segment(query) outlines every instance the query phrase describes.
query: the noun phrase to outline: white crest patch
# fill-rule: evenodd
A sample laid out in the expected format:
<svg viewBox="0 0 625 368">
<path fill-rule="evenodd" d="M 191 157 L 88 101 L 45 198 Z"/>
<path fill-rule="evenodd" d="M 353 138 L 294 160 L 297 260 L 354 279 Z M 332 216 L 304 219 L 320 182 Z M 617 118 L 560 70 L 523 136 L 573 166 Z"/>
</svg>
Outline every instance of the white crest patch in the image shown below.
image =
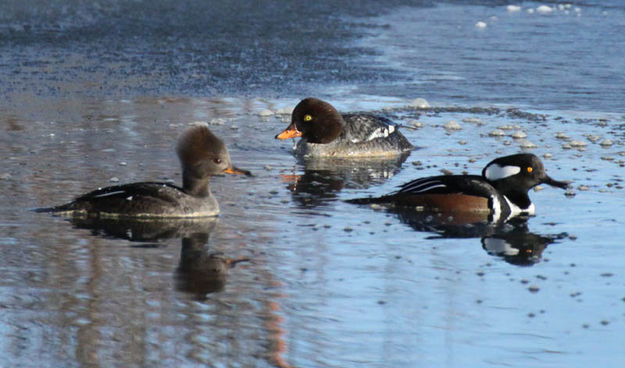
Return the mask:
<svg viewBox="0 0 625 368">
<path fill-rule="evenodd" d="M 520 166 L 515 166 L 511 165 L 507 166 L 501 166 L 497 164 L 493 164 L 488 166 L 485 172 L 485 177 L 489 180 L 493 181 L 502 179 L 518 174 L 521 170 Z"/>
</svg>

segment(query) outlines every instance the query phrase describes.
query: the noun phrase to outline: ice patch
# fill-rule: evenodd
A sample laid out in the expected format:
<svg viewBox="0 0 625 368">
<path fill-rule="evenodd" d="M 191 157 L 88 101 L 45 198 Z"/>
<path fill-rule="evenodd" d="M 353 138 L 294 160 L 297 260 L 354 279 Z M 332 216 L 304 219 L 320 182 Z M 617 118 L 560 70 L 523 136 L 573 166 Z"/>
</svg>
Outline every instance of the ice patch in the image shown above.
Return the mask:
<svg viewBox="0 0 625 368">
<path fill-rule="evenodd" d="M 508 5 L 506 8 L 507 12 L 511 13 L 515 12 L 519 12 L 521 10 L 521 6 L 515 5 Z"/>
<path fill-rule="evenodd" d="M 536 12 L 542 15 L 552 14 L 550 13 L 552 13 L 554 9 L 552 7 L 545 5 L 540 5 L 540 6 L 536 8 Z"/>
</svg>

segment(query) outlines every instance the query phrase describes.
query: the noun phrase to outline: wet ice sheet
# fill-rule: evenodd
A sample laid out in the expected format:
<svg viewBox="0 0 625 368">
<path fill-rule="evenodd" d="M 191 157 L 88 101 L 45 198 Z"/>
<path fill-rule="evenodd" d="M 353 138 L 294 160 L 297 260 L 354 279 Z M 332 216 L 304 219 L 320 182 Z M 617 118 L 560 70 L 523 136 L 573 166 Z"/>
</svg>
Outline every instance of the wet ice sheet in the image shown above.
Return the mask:
<svg viewBox="0 0 625 368">
<path fill-rule="evenodd" d="M 7 158 L 2 171 L 3 242 L 1 302 L 4 309 L 2 359 L 28 366 L 28 356 L 37 354 L 54 365 L 74 366 L 115 361 L 130 365 L 174 364 L 178 366 L 230 362 L 258 366 L 288 364 L 299 366 L 403 365 L 418 362 L 425 366 L 464 365 L 560 366 L 594 362 L 613 364 L 621 350 L 624 303 L 621 253 L 623 189 L 622 116 L 600 113 L 560 113 L 500 108 L 466 108 L 446 107 L 418 110 L 407 106 L 411 101 L 369 97 L 368 101 L 338 100 L 335 105 L 382 114 L 401 124 L 408 139 L 419 147 L 399 167 L 355 171 L 348 166 L 308 166 L 291 156 L 291 143 L 272 139 L 285 125 L 284 116 L 269 113 L 293 106 L 298 100 L 222 99 L 144 99 L 86 105 L 65 121 L 27 120 L 17 111 L 4 111 L 3 156 Z M 184 122 L 203 120 L 228 144 L 235 165 L 254 171 L 255 178 L 219 177 L 214 180 L 214 190 L 223 210 L 203 250 L 207 257 L 215 251 L 233 259 L 251 259 L 229 270 L 221 291 L 191 289 L 180 282 L 184 243 L 179 237 L 138 244 L 76 227 L 61 218 L 29 212 L 25 209 L 57 203 L 117 178 L 122 182 L 153 179 L 181 181 L 172 145 Z M 440 170 L 476 173 L 494 156 L 522 151 L 525 140 L 537 145 L 529 151 L 542 156 L 549 174 L 557 179 L 574 181 L 575 197 L 551 187 L 531 194 L 538 212 L 528 223 L 528 234 L 553 237 L 530 267 L 519 267 L 478 238 L 442 238 L 436 233 L 416 231 L 397 215 L 345 203 L 341 199 L 382 194 L 415 177 L 440 174 Z M 583 149 L 567 148 L 575 140 L 587 143 Z M 523 139 L 511 138 L 518 130 L 526 133 Z M 505 132 L 503 137 L 489 135 L 498 128 Z M 614 141 L 611 147 L 599 145 L 605 138 Z"/>
<path fill-rule="evenodd" d="M 532 108 L 613 111 L 623 111 L 621 99 L 625 82 L 618 70 L 623 68 L 625 56 L 618 44 L 622 41 L 619 35 L 625 28 L 625 11 L 620 3 L 589 1 L 562 3 L 522 2 L 520 11 L 511 12 L 506 9 L 510 2 L 481 2 L 486 6 L 464 6 L 464 1 L 453 4 L 442 2 L 431 8 L 401 7 L 383 15 L 358 20 L 372 27 L 383 27 L 383 32 L 368 32 L 369 36 L 358 40 L 355 46 L 374 50 L 374 57 L 364 54 L 362 59 L 370 65 L 402 72 L 402 79 L 378 80 L 354 89 L 363 93 L 406 97 L 425 96 L 434 101 L 444 101 L 467 105 L 504 103 Z M 539 12 L 540 8 L 553 10 L 549 12 Z M 487 27 L 475 27 L 480 21 Z"/>
</svg>

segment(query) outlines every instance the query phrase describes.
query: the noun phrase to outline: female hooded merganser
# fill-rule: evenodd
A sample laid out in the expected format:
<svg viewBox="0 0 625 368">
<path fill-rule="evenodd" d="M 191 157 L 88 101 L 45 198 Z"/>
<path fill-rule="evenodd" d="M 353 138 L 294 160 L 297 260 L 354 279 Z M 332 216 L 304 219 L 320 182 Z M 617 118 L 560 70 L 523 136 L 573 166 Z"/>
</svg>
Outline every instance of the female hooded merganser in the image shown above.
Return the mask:
<svg viewBox="0 0 625 368">
<path fill-rule="evenodd" d="M 229 154 L 224 143 L 211 132 L 206 125 L 197 124 L 186 129 L 179 138 L 176 149 L 182 168 L 183 184 L 182 188 L 169 183 L 159 182 L 141 182 L 101 188 L 85 194 L 66 204 L 54 207 L 38 209 L 37 212 L 66 212 L 101 217 L 156 217 L 163 218 L 216 216 L 219 212 L 218 202 L 210 191 L 209 182 L 210 177 L 217 174 L 226 173 L 251 175 L 248 171 L 238 169 L 232 166 Z"/>
<path fill-rule="evenodd" d="M 569 182 L 557 181 L 548 176 L 540 159 L 532 154 L 517 154 L 498 158 L 490 162 L 482 171 L 482 176 L 472 175 L 446 175 L 422 178 L 403 184 L 398 191 L 378 198 L 366 198 L 349 200 L 348 202 L 358 204 L 386 204 L 394 206 L 409 206 L 425 212 L 441 212 L 452 215 L 461 215 L 467 213 L 478 213 L 487 214 L 490 222 L 506 221 L 517 216 L 530 216 L 535 214 L 535 207 L 527 194 L 530 189 L 540 184 L 546 184 L 564 189 L 568 187 Z"/>
<path fill-rule="evenodd" d="M 361 114 L 347 114 L 341 115 L 330 103 L 314 98 L 307 98 L 298 103 L 292 114 L 291 124 L 275 138 L 284 139 L 302 137 L 295 148 L 295 154 L 299 156 L 320 157 L 343 157 L 347 156 L 362 157 L 397 155 L 415 149 L 398 130 L 398 126 L 387 119 L 371 115 Z"/>
</svg>

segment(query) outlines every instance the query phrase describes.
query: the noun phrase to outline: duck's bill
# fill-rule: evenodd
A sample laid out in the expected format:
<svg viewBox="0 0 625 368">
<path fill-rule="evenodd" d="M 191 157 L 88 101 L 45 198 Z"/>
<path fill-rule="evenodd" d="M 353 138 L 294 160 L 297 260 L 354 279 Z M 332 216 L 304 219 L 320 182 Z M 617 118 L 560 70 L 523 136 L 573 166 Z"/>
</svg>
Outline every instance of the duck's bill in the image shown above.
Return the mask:
<svg viewBox="0 0 625 368">
<path fill-rule="evenodd" d="M 547 184 L 551 186 L 556 187 L 563 189 L 567 189 L 570 186 L 571 182 L 569 181 L 559 181 L 555 180 L 548 176 L 546 176 L 546 177 L 543 181 L 544 184 Z"/>
<path fill-rule="evenodd" d="M 281 140 L 285 139 L 301 137 L 302 136 L 302 132 L 298 130 L 297 129 L 294 124 L 291 124 L 282 132 L 275 136 L 276 139 L 281 139 Z"/>
<path fill-rule="evenodd" d="M 250 171 L 242 169 L 237 168 L 233 166 L 231 166 L 224 171 L 224 173 L 230 174 L 241 175 L 252 176 L 252 174 Z"/>
</svg>

